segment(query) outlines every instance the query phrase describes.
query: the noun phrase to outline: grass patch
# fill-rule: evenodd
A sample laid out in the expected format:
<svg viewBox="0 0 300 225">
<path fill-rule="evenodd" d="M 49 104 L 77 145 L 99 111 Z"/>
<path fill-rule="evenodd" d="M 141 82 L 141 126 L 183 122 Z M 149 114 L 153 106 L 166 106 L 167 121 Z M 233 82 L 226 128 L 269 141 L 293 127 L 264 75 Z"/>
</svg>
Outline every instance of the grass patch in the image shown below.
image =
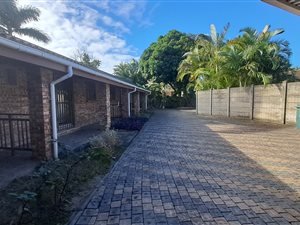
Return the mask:
<svg viewBox="0 0 300 225">
<path fill-rule="evenodd" d="M 70 154 L 66 156 L 58 161 L 53 161 L 45 163 L 31 175 L 17 179 L 9 184 L 5 189 L 0 191 L 0 224 L 9 224 L 14 225 L 18 224 L 47 225 L 52 225 L 65 224 L 72 212 L 72 199 L 77 196 L 84 185 L 85 185 L 95 177 L 101 175 L 105 175 L 110 169 L 113 164 L 122 154 L 125 149 L 120 146 L 115 146 L 108 149 L 96 147 L 77 153 Z"/>
</svg>

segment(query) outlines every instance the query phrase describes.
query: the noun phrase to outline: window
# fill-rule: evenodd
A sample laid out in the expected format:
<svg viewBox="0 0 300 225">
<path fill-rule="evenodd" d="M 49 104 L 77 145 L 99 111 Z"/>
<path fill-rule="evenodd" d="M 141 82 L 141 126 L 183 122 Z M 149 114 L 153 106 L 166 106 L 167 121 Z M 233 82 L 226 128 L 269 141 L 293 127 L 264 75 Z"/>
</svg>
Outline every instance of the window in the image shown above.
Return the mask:
<svg viewBox="0 0 300 225">
<path fill-rule="evenodd" d="M 87 97 L 87 101 L 95 101 L 96 99 L 96 87 L 95 83 L 91 81 L 87 81 L 86 84 Z"/>
</svg>

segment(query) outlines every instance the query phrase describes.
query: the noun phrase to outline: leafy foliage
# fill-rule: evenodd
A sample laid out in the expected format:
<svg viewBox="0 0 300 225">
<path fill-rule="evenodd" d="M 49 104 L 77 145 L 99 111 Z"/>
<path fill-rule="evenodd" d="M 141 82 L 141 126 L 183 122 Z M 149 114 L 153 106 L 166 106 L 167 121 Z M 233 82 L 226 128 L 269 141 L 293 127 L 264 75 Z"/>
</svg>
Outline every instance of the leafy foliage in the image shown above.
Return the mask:
<svg viewBox="0 0 300 225">
<path fill-rule="evenodd" d="M 218 34 L 214 25 L 211 25 L 210 30 L 210 37 L 205 37 L 201 36 L 196 40 L 196 44 L 193 50 L 185 54 L 185 58 L 180 64 L 178 68 L 178 75 L 177 79 L 182 80 L 187 77 L 189 77 L 190 84 L 186 87 L 197 89 L 219 88 L 224 84 L 224 79 L 220 72 L 222 69 L 222 62 L 223 58 L 221 53 L 225 45 L 225 36 L 227 32 L 229 25 L 226 26 L 221 34 Z"/>
<path fill-rule="evenodd" d="M 74 55 L 74 59 L 80 63 L 88 67 L 95 68 L 93 69 L 98 69 L 100 67 L 101 63 L 101 61 L 95 58 L 91 55 L 88 53 L 86 49 L 78 49 Z"/>
<path fill-rule="evenodd" d="M 108 172 L 115 160 L 119 158 L 124 150 L 124 148 L 118 145 L 108 151 L 100 148 L 96 148 L 86 149 L 79 152 L 71 152 L 67 155 L 58 161 L 49 161 L 44 164 L 31 175 L 14 180 L 11 184 L 4 189 L 0 189 L 0 214 L 1 224 L 19 225 L 24 224 L 38 224 L 49 225 L 66 224 L 69 217 L 76 209 L 72 203 L 72 199 L 80 196 L 82 190 L 90 189 L 88 181 L 98 175 L 103 176 Z"/>
<path fill-rule="evenodd" d="M 17 7 L 16 0 L 6 0 L 4 1 L 0 1 L 0 34 L 5 34 L 11 36 L 14 34 L 25 35 L 46 43 L 50 41 L 50 38 L 44 33 L 38 29 L 34 28 L 23 27 L 23 25 L 33 21 L 38 21 L 40 14 L 40 9 L 30 6 L 21 7 Z"/>
<path fill-rule="evenodd" d="M 221 34 L 217 33 L 214 25 L 211 25 L 210 38 L 202 38 L 197 39 L 195 48 L 185 54 L 185 58 L 181 63 L 178 69 L 179 73 L 177 79 L 182 80 L 188 78 L 190 83 L 187 87 L 199 90 L 214 88 L 222 88 L 236 86 L 246 86 L 252 84 L 267 84 L 273 82 L 279 82 L 287 79 L 290 75 L 290 66 L 289 58 L 291 54 L 288 41 L 278 40 L 273 41 L 273 37 L 283 33 L 282 29 L 271 31 L 268 24 L 261 33 L 251 28 L 241 29 L 242 35 L 230 41 L 226 41 L 225 36 L 229 26 L 226 26 Z"/>
<path fill-rule="evenodd" d="M 114 74 L 121 77 L 130 79 L 133 82 L 138 85 L 139 85 L 143 86 L 147 81 L 146 79 L 139 68 L 139 63 L 137 60 L 133 59 L 129 62 L 124 62 L 119 64 L 114 67 Z"/>
<path fill-rule="evenodd" d="M 182 59 L 182 56 L 193 47 L 194 43 L 194 39 L 188 35 L 175 30 L 171 30 L 165 35 L 158 38 L 157 42 L 151 44 L 144 52 L 141 57 L 140 62 L 140 67 L 143 73 L 143 74 L 147 75 L 147 79 L 154 77 L 156 82 L 159 83 L 163 82 L 164 84 L 168 84 L 178 93 L 183 90 L 185 91 L 186 84 L 184 80 L 178 81 L 176 80 L 177 74 L 177 69 Z"/>
<path fill-rule="evenodd" d="M 143 126 L 148 120 L 148 118 L 142 117 L 132 117 L 130 118 L 122 118 L 116 119 L 113 121 L 112 122 L 112 128 L 116 129 L 129 130 L 141 130 Z"/>
<path fill-rule="evenodd" d="M 261 33 L 251 28 L 242 29 L 243 35 L 228 43 L 223 54 L 225 57 L 225 72 L 232 75 L 235 71 L 237 81 L 239 86 L 246 86 L 252 84 L 264 84 L 280 82 L 288 78 L 289 72 L 291 66 L 289 60 L 291 54 L 288 41 L 278 40 L 273 41 L 272 38 L 284 32 L 281 28 L 270 32 L 270 27 L 268 24 Z"/>
<path fill-rule="evenodd" d="M 95 136 L 89 139 L 89 141 L 91 148 L 96 149 L 98 148 L 99 149 L 106 152 L 110 155 L 112 155 L 114 148 L 120 144 L 120 141 L 116 132 L 117 131 L 112 130 L 108 130 L 104 132 L 100 134 L 102 135 Z"/>
<path fill-rule="evenodd" d="M 151 78 L 150 78 L 145 86 L 147 89 L 151 91 L 151 95 L 149 97 L 149 105 L 155 108 L 163 108 L 164 106 L 166 95 L 165 91 L 166 85 L 162 82 L 157 82 L 155 78 L 155 77 Z"/>
</svg>

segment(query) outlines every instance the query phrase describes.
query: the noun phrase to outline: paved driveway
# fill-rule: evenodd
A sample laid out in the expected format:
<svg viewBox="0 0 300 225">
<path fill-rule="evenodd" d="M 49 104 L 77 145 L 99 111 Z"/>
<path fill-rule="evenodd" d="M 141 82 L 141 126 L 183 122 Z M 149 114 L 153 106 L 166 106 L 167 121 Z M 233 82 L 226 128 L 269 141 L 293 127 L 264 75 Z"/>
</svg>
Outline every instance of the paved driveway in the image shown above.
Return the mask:
<svg viewBox="0 0 300 225">
<path fill-rule="evenodd" d="M 86 208 L 78 219 L 77 224 L 167 224 L 173 225 L 178 224 L 300 224 L 300 132 L 291 127 L 272 125 L 267 126 L 251 122 L 219 119 L 201 118 L 188 111 L 170 111 L 157 112 L 134 141 L 115 167 L 96 191 Z"/>
</svg>

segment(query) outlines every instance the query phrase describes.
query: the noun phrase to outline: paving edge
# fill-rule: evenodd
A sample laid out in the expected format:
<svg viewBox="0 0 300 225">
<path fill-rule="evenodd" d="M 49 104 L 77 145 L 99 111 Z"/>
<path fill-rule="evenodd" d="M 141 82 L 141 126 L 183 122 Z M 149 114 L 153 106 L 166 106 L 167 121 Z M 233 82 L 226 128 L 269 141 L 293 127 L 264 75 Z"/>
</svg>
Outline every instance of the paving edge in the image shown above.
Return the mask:
<svg viewBox="0 0 300 225">
<path fill-rule="evenodd" d="M 88 194 L 86 198 L 82 201 L 81 206 L 78 211 L 72 213 L 68 221 L 65 225 L 75 225 L 81 215 L 88 204 L 91 200 L 94 195 L 98 190 L 98 188 L 102 186 L 103 183 L 110 173 L 114 171 L 115 168 L 119 163 L 128 153 L 128 149 L 130 149 L 130 146 L 133 144 L 148 125 L 149 122 L 154 113 L 153 113 L 149 119 L 144 125 L 140 131 L 133 137 L 126 149 L 118 160 L 118 161 L 114 163 L 114 164 L 107 174 L 106 173 L 98 184 L 97 184 L 95 189 L 89 194 Z"/>
</svg>

